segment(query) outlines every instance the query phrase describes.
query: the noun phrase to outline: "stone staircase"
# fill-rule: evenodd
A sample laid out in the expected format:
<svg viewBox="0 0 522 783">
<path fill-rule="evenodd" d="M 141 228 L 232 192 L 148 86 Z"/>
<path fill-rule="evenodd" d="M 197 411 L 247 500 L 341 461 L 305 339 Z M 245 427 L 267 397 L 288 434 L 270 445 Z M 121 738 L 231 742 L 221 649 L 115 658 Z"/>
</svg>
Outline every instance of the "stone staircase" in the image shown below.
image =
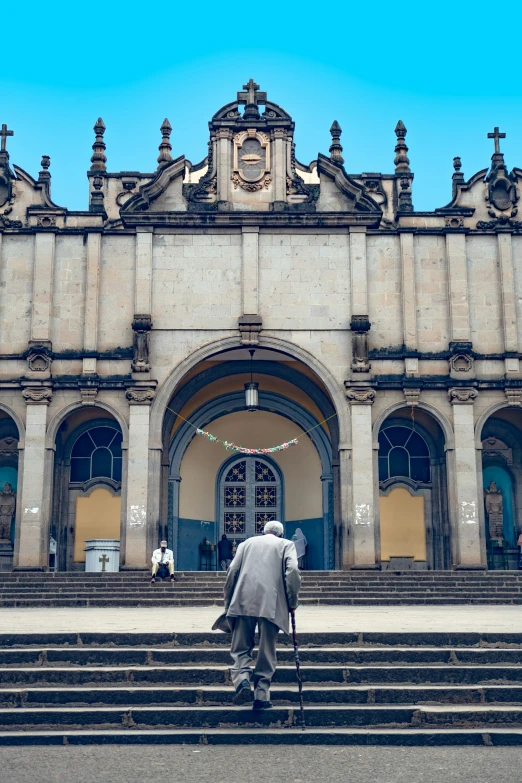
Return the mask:
<svg viewBox="0 0 522 783">
<path fill-rule="evenodd" d="M 177 574 L 178 580 L 175 584 L 158 581 L 155 586 L 150 586 L 150 577 L 146 572 L 90 573 L 81 572 L 35 573 L 16 572 L 0 576 L 0 607 L 74 607 L 205 606 L 222 604 L 222 591 L 225 575 L 221 572 L 186 572 Z M 489 604 L 522 604 L 522 572 L 512 571 L 466 572 L 457 571 L 439 572 L 429 571 L 403 572 L 325 571 L 319 572 L 304 572 L 300 599 L 303 605 Z"/>
<path fill-rule="evenodd" d="M 42 635 L 26 633 L 0 635 L 0 745 L 128 743 L 246 744 L 511 745 L 522 745 L 522 634 L 432 633 L 308 633 L 300 635 L 306 730 L 300 727 L 298 697 L 291 639 L 280 634 L 278 667 L 272 690 L 273 710 L 259 713 L 233 705 L 229 671 L 228 635 L 208 633 L 129 634 L 67 633 Z"/>
</svg>

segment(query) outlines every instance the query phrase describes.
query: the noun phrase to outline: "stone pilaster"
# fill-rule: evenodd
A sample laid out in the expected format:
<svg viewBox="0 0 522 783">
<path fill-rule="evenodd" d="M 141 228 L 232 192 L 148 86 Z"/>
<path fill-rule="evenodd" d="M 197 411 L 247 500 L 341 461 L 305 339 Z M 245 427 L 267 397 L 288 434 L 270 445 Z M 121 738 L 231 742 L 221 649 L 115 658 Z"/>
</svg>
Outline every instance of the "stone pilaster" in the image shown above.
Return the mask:
<svg viewBox="0 0 522 783">
<path fill-rule="evenodd" d="M 478 393 L 473 387 L 457 387 L 449 390 L 449 400 L 453 408 L 453 418 L 455 445 L 454 452 L 454 465 L 450 467 L 449 474 L 454 473 L 457 539 L 457 568 L 468 569 L 483 568 L 481 550 L 479 502 L 480 503 L 475 442 L 473 405 Z"/>
<path fill-rule="evenodd" d="M 363 227 L 351 227 L 349 237 L 351 280 L 351 316 L 368 314 L 368 283 L 367 264 L 366 241 L 366 229 Z"/>
<path fill-rule="evenodd" d="M 149 432 L 150 406 L 154 397 L 154 389 L 149 385 L 140 385 L 127 390 L 126 394 L 129 405 L 129 437 L 127 467 L 127 488 L 125 530 L 125 549 L 123 557 L 123 564 L 126 569 L 142 569 L 147 567 L 150 556 L 148 550 L 147 529 L 149 467 Z"/>
<path fill-rule="evenodd" d="M 375 398 L 375 392 L 370 386 L 348 386 L 345 393 L 350 404 L 351 419 L 352 457 L 351 529 L 351 545 L 353 561 L 352 568 L 375 568 L 375 529 L 374 484 L 371 407 Z M 347 542 L 344 542 L 343 560 L 344 564 Z"/>
<path fill-rule="evenodd" d="M 259 306 L 259 262 L 258 258 L 259 252 L 258 248 L 259 242 L 259 227 L 255 226 L 243 226 L 242 231 L 242 312 L 245 315 L 253 315 L 258 314 Z"/>
<path fill-rule="evenodd" d="M 414 249 L 413 234 L 409 232 L 400 234 L 401 261 L 401 282 L 402 304 L 403 326 L 403 342 L 407 349 L 413 350 L 417 349 L 416 297 L 415 286 Z"/>
<path fill-rule="evenodd" d="M 449 302 L 450 310 L 450 333 L 452 342 L 467 342 L 471 341 L 468 284 L 466 250 L 466 235 L 462 233 L 455 233 L 447 232 L 446 237 L 446 253 L 448 269 Z"/>
<path fill-rule="evenodd" d="M 150 314 L 152 310 L 152 232 L 147 230 L 138 230 L 136 234 L 136 252 L 135 262 L 136 266 L 135 285 L 135 313 L 143 313 Z"/>
<path fill-rule="evenodd" d="M 517 322 L 513 261 L 512 238 L 511 233 L 505 232 L 499 232 L 497 236 L 500 277 L 500 288 L 502 308 L 502 318 L 504 345 L 504 351 L 513 353 L 518 351 Z"/>
<path fill-rule="evenodd" d="M 272 171 L 274 186 L 274 206 L 279 205 L 283 208 L 286 201 L 286 180 L 287 172 L 285 148 L 286 142 L 286 131 L 283 129 L 274 129 L 271 134 L 273 142 L 273 166 Z"/>
<path fill-rule="evenodd" d="M 87 257 L 84 335 L 84 348 L 86 352 L 96 352 L 98 348 L 98 323 L 99 289 L 101 254 L 101 233 L 88 233 L 87 238 Z M 83 374 L 96 374 L 96 357 L 88 357 L 83 359 Z"/>
<path fill-rule="evenodd" d="M 46 469 L 46 454 L 45 441 L 47 417 L 47 409 L 52 397 L 52 390 L 47 386 L 27 387 L 22 393 L 27 405 L 26 414 L 26 426 L 23 473 L 22 478 L 20 525 L 15 556 L 15 567 L 24 570 L 44 570 L 48 565 L 49 533 L 49 521 L 47 511 L 50 494 L 51 471 Z"/>
<path fill-rule="evenodd" d="M 55 258 L 55 234 L 51 232 L 35 234 L 35 251 L 33 275 L 33 292 L 31 326 L 31 340 L 40 343 L 45 343 L 51 340 L 51 313 L 53 290 L 54 262 Z"/>
<path fill-rule="evenodd" d="M 232 172 L 232 146 L 231 142 L 233 137 L 232 131 L 227 128 L 221 128 L 216 131 L 217 147 L 217 159 L 216 163 L 217 173 L 217 182 L 218 208 L 227 209 L 230 198 L 230 180 Z"/>
</svg>

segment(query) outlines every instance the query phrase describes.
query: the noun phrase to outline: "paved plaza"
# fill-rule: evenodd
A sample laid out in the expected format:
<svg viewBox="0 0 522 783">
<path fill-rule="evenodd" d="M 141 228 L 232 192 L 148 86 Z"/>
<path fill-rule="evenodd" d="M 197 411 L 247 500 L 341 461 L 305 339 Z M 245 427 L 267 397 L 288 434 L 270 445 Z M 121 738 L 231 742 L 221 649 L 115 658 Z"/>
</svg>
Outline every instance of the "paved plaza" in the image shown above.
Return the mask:
<svg viewBox="0 0 522 783">
<path fill-rule="evenodd" d="M 343 607 L 308 606 L 299 608 L 296 617 L 299 632 L 415 632 L 440 631 L 522 633 L 522 607 L 510 605 L 463 605 L 459 606 L 374 606 Z M 0 610 L 0 633 L 119 632 L 205 632 L 210 630 L 214 621 L 222 610 L 217 606 L 206 607 L 100 608 L 50 608 L 43 611 L 38 608 L 5 608 Z"/>
</svg>

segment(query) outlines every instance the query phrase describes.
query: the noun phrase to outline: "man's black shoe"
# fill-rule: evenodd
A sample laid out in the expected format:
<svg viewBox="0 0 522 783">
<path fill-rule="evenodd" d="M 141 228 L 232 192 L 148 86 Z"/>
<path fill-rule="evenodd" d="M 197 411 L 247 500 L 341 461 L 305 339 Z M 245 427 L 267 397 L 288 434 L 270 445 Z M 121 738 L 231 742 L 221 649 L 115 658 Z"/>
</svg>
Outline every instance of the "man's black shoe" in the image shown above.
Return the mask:
<svg viewBox="0 0 522 783">
<path fill-rule="evenodd" d="M 264 710 L 272 708 L 273 706 L 271 702 L 257 699 L 255 699 L 252 710 Z"/>
<path fill-rule="evenodd" d="M 154 576 L 151 579 L 151 584 L 155 584 L 156 580 Z"/>
<path fill-rule="evenodd" d="M 248 702 L 253 701 L 253 694 L 250 686 L 250 682 L 245 679 L 240 684 L 236 689 L 236 692 L 233 698 L 233 703 L 237 705 L 242 705 Z"/>
</svg>

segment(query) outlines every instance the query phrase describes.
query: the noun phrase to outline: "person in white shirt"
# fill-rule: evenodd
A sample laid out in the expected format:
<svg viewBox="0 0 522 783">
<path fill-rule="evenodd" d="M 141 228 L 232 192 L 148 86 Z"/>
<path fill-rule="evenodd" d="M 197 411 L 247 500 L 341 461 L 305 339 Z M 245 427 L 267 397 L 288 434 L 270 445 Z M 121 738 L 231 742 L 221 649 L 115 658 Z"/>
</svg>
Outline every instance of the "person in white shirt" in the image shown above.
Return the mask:
<svg viewBox="0 0 522 783">
<path fill-rule="evenodd" d="M 151 559 L 152 561 L 152 573 L 151 584 L 154 584 L 156 580 L 156 575 L 161 565 L 167 566 L 170 576 L 170 582 L 176 581 L 176 577 L 174 575 L 174 562 L 173 551 L 167 548 L 167 541 L 163 539 L 160 543 L 160 548 L 154 551 Z"/>
</svg>

